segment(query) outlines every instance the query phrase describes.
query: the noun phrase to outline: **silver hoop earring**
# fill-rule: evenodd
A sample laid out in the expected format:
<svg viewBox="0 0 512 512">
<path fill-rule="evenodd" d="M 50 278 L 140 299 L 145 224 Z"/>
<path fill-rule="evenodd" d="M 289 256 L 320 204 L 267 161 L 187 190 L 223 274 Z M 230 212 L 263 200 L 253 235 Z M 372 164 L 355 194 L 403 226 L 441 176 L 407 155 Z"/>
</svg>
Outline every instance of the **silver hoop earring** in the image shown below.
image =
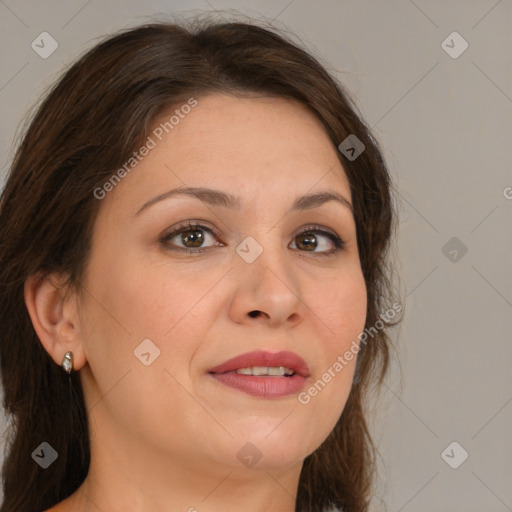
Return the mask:
<svg viewBox="0 0 512 512">
<path fill-rule="evenodd" d="M 73 358 L 72 353 L 73 352 L 69 351 L 65 353 L 65 354 L 61 364 L 62 367 L 69 375 L 73 369 Z"/>
</svg>

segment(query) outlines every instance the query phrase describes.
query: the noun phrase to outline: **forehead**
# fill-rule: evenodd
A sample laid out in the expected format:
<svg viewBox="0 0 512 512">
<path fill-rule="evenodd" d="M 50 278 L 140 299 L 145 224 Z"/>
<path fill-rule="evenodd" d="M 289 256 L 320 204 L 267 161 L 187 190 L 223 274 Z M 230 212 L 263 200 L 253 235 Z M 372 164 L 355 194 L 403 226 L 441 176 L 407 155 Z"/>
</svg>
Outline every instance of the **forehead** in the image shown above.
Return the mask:
<svg viewBox="0 0 512 512">
<path fill-rule="evenodd" d="M 256 97 L 244 98 L 216 94 L 198 98 L 198 105 L 174 127 L 167 138 L 169 142 L 184 149 L 194 148 L 198 157 L 213 153 L 217 158 L 242 157 L 246 154 L 251 154 L 251 161 L 256 157 L 258 162 L 270 159 L 281 161 L 286 158 L 313 160 L 334 154 L 334 148 L 320 120 L 304 105 L 299 102 L 283 98 Z M 169 117 L 168 111 L 155 121 L 155 126 L 161 126 Z"/>
<path fill-rule="evenodd" d="M 237 97 L 221 94 L 195 97 L 197 103 L 193 108 L 181 109 L 179 104 L 156 118 L 151 126 L 149 135 L 155 146 L 140 161 L 111 195 L 132 201 L 179 186 L 209 186 L 245 197 L 248 201 L 264 194 L 275 199 L 283 198 L 284 194 L 301 195 L 314 190 L 329 188 L 343 194 L 350 200 L 350 188 L 336 149 L 320 120 L 304 105 L 297 101 L 283 98 L 259 97 Z"/>
</svg>

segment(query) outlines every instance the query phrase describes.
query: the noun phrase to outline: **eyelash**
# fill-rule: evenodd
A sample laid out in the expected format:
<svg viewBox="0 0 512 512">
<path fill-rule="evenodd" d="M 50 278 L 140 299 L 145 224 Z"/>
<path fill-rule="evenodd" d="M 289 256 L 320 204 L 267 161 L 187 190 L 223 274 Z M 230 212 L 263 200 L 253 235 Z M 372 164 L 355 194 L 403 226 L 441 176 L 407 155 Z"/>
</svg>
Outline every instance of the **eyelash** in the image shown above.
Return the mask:
<svg viewBox="0 0 512 512">
<path fill-rule="evenodd" d="M 159 241 L 169 250 L 175 250 L 189 254 L 198 253 L 203 253 L 214 248 L 214 246 L 204 248 L 194 249 L 179 247 L 170 247 L 166 245 L 168 241 L 183 232 L 190 230 L 201 230 L 208 231 L 217 238 L 220 237 L 220 233 L 212 227 L 190 221 L 176 226 L 173 230 L 162 237 Z M 335 248 L 328 251 L 318 252 L 313 252 L 316 256 L 325 257 L 331 257 L 336 255 L 339 251 L 344 249 L 345 245 L 345 241 L 338 236 L 333 232 L 324 228 L 314 225 L 308 225 L 301 231 L 294 236 L 296 237 L 308 233 L 316 234 L 319 233 L 329 238 L 334 243 Z M 294 249 L 300 252 L 310 252 L 298 249 Z"/>
</svg>

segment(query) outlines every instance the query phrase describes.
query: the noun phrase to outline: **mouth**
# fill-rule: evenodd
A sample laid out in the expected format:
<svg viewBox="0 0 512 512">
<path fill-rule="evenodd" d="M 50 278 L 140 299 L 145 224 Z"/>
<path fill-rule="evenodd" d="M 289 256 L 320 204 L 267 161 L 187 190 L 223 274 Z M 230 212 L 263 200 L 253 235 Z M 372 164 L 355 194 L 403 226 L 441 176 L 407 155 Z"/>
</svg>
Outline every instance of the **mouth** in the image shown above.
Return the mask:
<svg viewBox="0 0 512 512">
<path fill-rule="evenodd" d="M 304 387 L 309 375 L 309 369 L 305 360 L 293 352 L 285 351 L 273 353 L 267 351 L 257 350 L 233 358 L 209 370 L 208 373 L 219 382 L 231 388 L 259 398 L 278 398 L 300 392 Z"/>
</svg>

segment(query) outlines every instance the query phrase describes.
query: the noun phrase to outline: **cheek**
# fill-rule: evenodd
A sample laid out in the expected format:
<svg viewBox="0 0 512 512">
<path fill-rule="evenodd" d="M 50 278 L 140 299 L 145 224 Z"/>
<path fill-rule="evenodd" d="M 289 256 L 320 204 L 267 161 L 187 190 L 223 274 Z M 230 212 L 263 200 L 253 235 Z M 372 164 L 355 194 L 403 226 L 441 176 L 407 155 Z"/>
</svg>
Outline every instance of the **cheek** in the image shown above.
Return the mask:
<svg viewBox="0 0 512 512">
<path fill-rule="evenodd" d="M 108 273 L 105 269 L 98 270 L 97 290 L 102 303 L 109 305 L 109 314 L 92 304 L 99 321 L 95 345 L 102 343 L 101 351 L 115 357 L 116 365 L 140 371 L 154 369 L 160 373 L 167 370 L 185 385 L 190 385 L 190 366 L 195 353 L 199 348 L 216 316 L 216 306 L 221 302 L 214 298 L 219 287 L 214 287 L 222 275 L 201 276 L 196 272 L 180 272 L 163 264 L 148 265 L 147 261 L 125 259 Z M 157 347 L 146 343 L 158 355 L 148 368 L 139 363 L 135 353 L 143 341 L 148 339 Z M 154 381 L 153 389 L 165 389 L 162 382 Z M 164 372 L 164 381 L 169 380 L 169 375 Z"/>
<path fill-rule="evenodd" d="M 150 267 L 146 264 L 119 259 L 117 265 L 111 266 L 106 260 L 91 267 L 91 275 L 95 277 L 87 285 L 89 293 L 81 319 L 86 325 L 85 343 L 88 362 L 94 375 L 95 384 L 90 386 L 89 404 L 100 403 L 101 407 L 95 409 L 96 414 L 106 410 L 113 414 L 117 421 L 140 433 L 146 428 L 143 418 L 153 418 L 156 424 L 171 424 L 179 413 L 186 411 L 190 421 L 206 421 L 184 388 L 190 388 L 189 370 L 190 362 L 202 337 L 202 331 L 209 324 L 204 315 L 204 301 L 199 301 L 213 284 L 207 280 L 180 276 L 161 267 Z M 150 352 L 150 359 L 159 354 L 148 366 L 144 366 L 134 352 L 145 339 L 151 340 L 160 352 Z M 150 351 L 155 349 L 149 344 Z"/>
<path fill-rule="evenodd" d="M 331 279 L 328 284 L 314 290 L 310 295 L 315 302 L 314 309 L 324 324 L 327 335 L 325 341 L 327 351 L 337 351 L 342 349 L 349 343 L 363 330 L 366 319 L 367 305 L 367 290 L 361 270 L 343 274 L 337 279 Z"/>
<path fill-rule="evenodd" d="M 337 293 L 330 299 L 329 304 L 337 304 L 337 308 L 331 306 L 329 311 L 334 332 L 326 346 L 325 354 L 328 358 L 324 362 L 325 366 L 322 370 L 323 380 L 332 384 L 331 388 L 333 393 L 341 392 L 343 396 L 347 396 L 351 386 L 358 354 L 359 342 L 359 336 L 364 330 L 367 312 L 367 290 L 363 275 L 359 272 L 351 275 L 350 279 L 346 279 L 339 286 Z"/>
<path fill-rule="evenodd" d="M 106 322 L 115 324 L 125 335 L 129 335 L 134 343 L 138 339 L 152 336 L 163 340 L 172 335 L 172 331 L 181 324 L 181 319 L 186 319 L 193 304 L 198 301 L 202 290 L 203 296 L 207 288 L 206 284 L 195 275 L 183 275 L 164 265 L 150 265 L 139 258 L 132 258 L 125 254 L 119 254 L 111 259 L 117 261 L 115 266 L 105 260 L 97 264 L 93 270 L 96 280 L 92 285 L 97 302 L 101 304 Z"/>
<path fill-rule="evenodd" d="M 327 437 L 343 411 L 352 386 L 359 343 L 358 335 L 364 330 L 367 306 L 367 291 L 362 272 L 353 272 L 332 282 L 329 286 L 310 295 L 315 302 L 311 309 L 318 313 L 325 328 L 324 333 L 318 346 L 317 359 L 309 384 L 298 397 L 298 401 L 306 410 L 312 428 L 322 437 Z"/>
</svg>

